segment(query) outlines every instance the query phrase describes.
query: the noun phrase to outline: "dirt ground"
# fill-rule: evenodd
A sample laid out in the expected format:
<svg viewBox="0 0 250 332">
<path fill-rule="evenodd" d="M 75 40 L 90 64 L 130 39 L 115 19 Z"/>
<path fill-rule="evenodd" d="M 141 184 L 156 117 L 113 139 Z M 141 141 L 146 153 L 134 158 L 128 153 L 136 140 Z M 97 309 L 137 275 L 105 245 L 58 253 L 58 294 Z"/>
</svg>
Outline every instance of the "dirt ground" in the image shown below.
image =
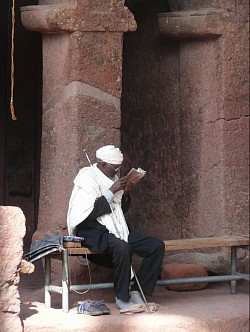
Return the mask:
<svg viewBox="0 0 250 332">
<path fill-rule="evenodd" d="M 48 332 L 69 331 L 73 332 L 77 331 L 94 332 L 100 331 L 111 332 L 115 331 L 122 332 L 149 332 L 153 331 L 166 332 L 182 332 L 186 331 L 203 332 L 249 332 L 249 286 L 247 282 L 238 282 L 238 293 L 231 296 L 230 291 L 229 283 L 210 283 L 205 289 L 197 291 L 179 292 L 166 290 L 165 286 L 156 286 L 154 294 L 152 298 L 148 297 L 147 300 L 159 304 L 158 310 L 151 314 L 144 312 L 131 315 L 120 314 L 114 302 L 114 293 L 113 289 L 91 290 L 84 294 L 71 293 L 70 298 L 70 309 L 69 313 L 63 313 L 61 309 L 61 294 L 52 294 L 52 308 L 47 310 L 44 306 L 44 293 L 42 273 L 37 271 L 35 275 L 22 275 L 20 286 L 21 310 L 20 316 L 24 327 L 24 332 Z M 76 307 L 77 301 L 82 301 L 88 299 L 92 300 L 103 299 L 111 311 L 111 315 L 105 315 L 93 317 L 82 314 L 77 314 Z"/>
</svg>

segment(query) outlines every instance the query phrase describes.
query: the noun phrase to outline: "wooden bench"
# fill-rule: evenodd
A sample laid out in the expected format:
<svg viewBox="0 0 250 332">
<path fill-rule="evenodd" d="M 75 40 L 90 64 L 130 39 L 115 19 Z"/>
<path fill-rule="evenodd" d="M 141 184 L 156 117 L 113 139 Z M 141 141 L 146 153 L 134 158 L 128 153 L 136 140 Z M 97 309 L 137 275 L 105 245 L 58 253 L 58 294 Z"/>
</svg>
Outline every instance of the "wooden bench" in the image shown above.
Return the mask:
<svg viewBox="0 0 250 332">
<path fill-rule="evenodd" d="M 51 292 L 62 294 L 62 309 L 65 313 L 69 311 L 69 293 L 73 291 L 83 291 L 87 289 L 95 289 L 112 288 L 114 283 L 103 283 L 79 285 L 70 285 L 69 278 L 68 260 L 70 256 L 79 256 L 95 254 L 103 254 L 100 252 L 91 252 L 88 248 L 82 247 L 80 243 L 70 242 L 64 242 L 64 248 L 62 251 L 45 256 L 45 308 L 51 308 Z M 195 238 L 193 239 L 169 240 L 165 241 L 165 248 L 166 252 L 173 251 L 200 249 L 220 247 L 229 247 L 231 252 L 231 273 L 227 275 L 188 278 L 168 279 L 158 280 L 156 285 L 165 285 L 181 283 L 190 283 L 230 281 L 231 285 L 231 294 L 235 294 L 237 280 L 249 280 L 249 274 L 241 274 L 237 272 L 237 248 L 247 248 L 249 245 L 249 237 L 243 236 L 224 236 L 222 237 Z M 51 284 L 51 260 L 55 258 L 62 260 L 62 282 L 61 286 L 56 286 Z"/>
</svg>

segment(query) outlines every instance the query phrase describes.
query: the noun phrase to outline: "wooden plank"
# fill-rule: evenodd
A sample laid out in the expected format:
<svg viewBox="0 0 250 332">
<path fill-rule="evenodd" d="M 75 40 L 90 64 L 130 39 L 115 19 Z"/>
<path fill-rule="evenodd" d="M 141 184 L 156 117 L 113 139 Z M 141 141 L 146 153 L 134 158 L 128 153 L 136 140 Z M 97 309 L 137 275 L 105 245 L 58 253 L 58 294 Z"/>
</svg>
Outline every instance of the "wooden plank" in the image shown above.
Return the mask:
<svg viewBox="0 0 250 332">
<path fill-rule="evenodd" d="M 66 248 L 72 248 L 81 247 L 81 242 L 74 242 L 64 241 L 63 243 L 63 247 Z"/>
<path fill-rule="evenodd" d="M 165 245 L 165 249 L 166 251 L 175 250 L 183 250 L 194 249 L 209 248 L 220 247 L 243 246 L 249 246 L 249 237 L 241 236 L 221 236 L 223 237 L 218 237 L 198 238 L 188 239 L 170 240 L 164 241 Z"/>
<path fill-rule="evenodd" d="M 68 248 L 68 254 L 71 255 L 83 255 L 90 254 L 88 255 L 95 254 L 103 254 L 103 252 L 93 252 L 88 249 L 89 248 L 82 247 L 80 248 Z"/>
<path fill-rule="evenodd" d="M 224 236 L 220 237 L 196 238 L 190 239 L 186 239 L 170 240 L 164 241 L 165 245 L 165 251 L 178 250 L 187 250 L 196 249 L 209 248 L 220 247 L 243 246 L 249 246 L 249 237 L 245 236 Z M 81 247 L 76 248 L 68 247 L 68 251 L 70 255 L 74 255 L 97 254 L 103 254 L 100 252 L 93 252 L 88 249 L 89 248 Z M 73 242 L 69 242 L 69 244 L 71 243 Z"/>
</svg>

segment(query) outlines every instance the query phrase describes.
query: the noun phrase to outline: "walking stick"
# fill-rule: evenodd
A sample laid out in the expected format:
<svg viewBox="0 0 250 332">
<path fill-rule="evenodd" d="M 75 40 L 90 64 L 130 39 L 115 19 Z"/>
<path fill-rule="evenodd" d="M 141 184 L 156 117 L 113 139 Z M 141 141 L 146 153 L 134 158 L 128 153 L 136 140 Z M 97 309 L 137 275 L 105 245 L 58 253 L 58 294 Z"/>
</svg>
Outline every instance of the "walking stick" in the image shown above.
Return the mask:
<svg viewBox="0 0 250 332">
<path fill-rule="evenodd" d="M 136 274 L 132 266 L 131 267 L 131 268 L 134 274 L 135 278 L 136 281 L 138 286 L 143 299 L 145 303 L 146 308 L 148 313 L 151 313 L 149 306 L 146 299 L 143 291 L 140 284 Z"/>
</svg>

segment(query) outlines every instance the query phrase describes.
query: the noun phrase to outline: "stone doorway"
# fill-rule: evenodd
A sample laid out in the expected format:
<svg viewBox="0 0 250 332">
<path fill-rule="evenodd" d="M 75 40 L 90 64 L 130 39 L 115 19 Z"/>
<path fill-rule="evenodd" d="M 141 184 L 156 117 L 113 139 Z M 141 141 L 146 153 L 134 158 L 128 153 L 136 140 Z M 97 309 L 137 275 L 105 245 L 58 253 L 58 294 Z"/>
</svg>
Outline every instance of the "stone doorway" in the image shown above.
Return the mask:
<svg viewBox="0 0 250 332">
<path fill-rule="evenodd" d="M 16 0 L 15 9 L 15 48 L 14 61 L 15 67 L 14 84 L 14 102 L 16 121 L 12 120 L 9 106 L 10 94 L 10 60 L 11 38 L 11 1 L 1 1 L 0 6 L 0 28 L 1 36 L 0 59 L 0 101 L 1 99 L 0 118 L 0 205 L 8 205 L 20 207 L 24 213 L 26 218 L 26 235 L 24 241 L 24 250 L 28 250 L 31 240 L 31 238 L 37 226 L 37 221 L 39 190 L 40 156 L 40 145 L 42 104 L 41 100 L 42 92 L 42 62 L 41 35 L 27 30 L 22 25 L 21 21 L 20 6 L 36 4 L 38 1 L 30 0 L 26 0 L 21 3 Z"/>
</svg>

